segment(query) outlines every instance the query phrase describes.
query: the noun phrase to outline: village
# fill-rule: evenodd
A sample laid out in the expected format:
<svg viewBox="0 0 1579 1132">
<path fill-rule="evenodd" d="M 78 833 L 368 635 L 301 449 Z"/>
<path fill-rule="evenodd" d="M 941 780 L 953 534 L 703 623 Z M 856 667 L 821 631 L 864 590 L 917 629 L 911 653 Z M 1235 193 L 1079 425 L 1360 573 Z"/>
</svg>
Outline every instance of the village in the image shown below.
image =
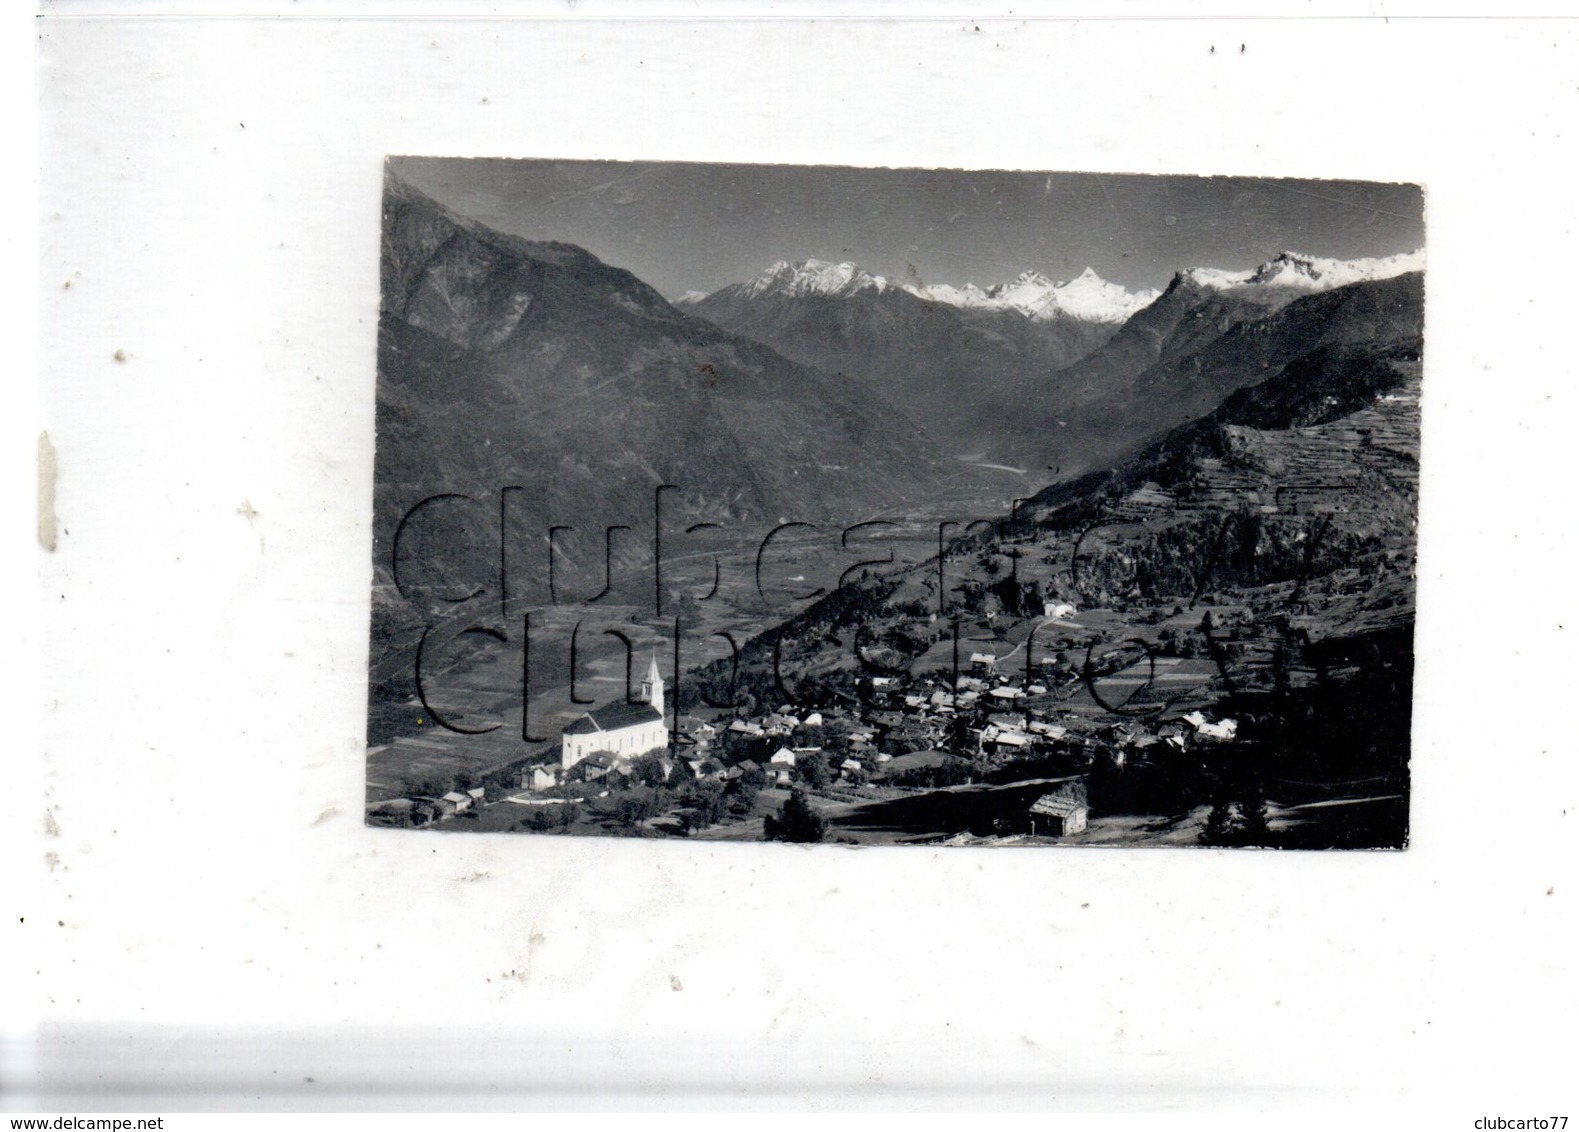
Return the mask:
<svg viewBox="0 0 1579 1132">
<path fill-rule="evenodd" d="M 1068 653 L 1080 628 L 1073 605 L 1049 602 L 1036 627 L 1060 632 L 1043 662 L 1029 673 L 990 650 L 972 651 L 962 669 L 861 677 L 851 698 L 825 697 L 819 705 L 782 703 L 756 713 L 686 710 L 668 727 L 664 683 L 653 660 L 638 699 L 599 707 L 568 724 L 558 742 L 518 769 L 440 794 L 385 800 L 368 811 L 375 824 L 482 829 L 874 844 L 907 842 L 1015 844 L 1104 840 L 1092 821 L 1091 786 L 1155 764 L 1199 762 L 1205 751 L 1233 741 L 1237 723 L 1194 708 L 1146 712 L 1144 720 L 1117 717 L 1103 701 L 1131 699 L 1150 687 L 1203 691 L 1215 675 L 1209 663 L 1175 658 L 1109 658 L 1100 677 L 1074 666 Z"/>
<path fill-rule="evenodd" d="M 1057 498 L 926 561 L 865 573 L 749 640 L 737 655 L 669 674 L 681 683 L 671 698 L 653 652 L 639 690 L 630 686 L 634 655 L 607 664 L 605 704 L 559 711 L 555 731 L 532 750 L 469 766 L 453 757 L 453 738 L 396 737 L 367 812 L 370 823 L 440 829 L 867 844 L 1381 846 L 1401 843 L 1406 826 L 1413 547 L 1411 508 L 1418 411 L 1418 363 L 1406 365 L 1401 387 L 1366 408 L 1324 424 L 1281 431 L 1224 428 L 1221 455 L 1195 453 L 1186 474 L 1143 463 L 1092 511 L 1064 514 Z"/>
</svg>

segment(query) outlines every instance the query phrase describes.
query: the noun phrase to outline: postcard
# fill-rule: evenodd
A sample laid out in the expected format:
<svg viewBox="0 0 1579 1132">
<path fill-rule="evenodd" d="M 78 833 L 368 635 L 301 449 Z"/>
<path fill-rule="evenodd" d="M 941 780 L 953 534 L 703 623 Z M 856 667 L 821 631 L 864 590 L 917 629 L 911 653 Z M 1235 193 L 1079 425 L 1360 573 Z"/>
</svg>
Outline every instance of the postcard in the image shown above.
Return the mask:
<svg viewBox="0 0 1579 1132">
<path fill-rule="evenodd" d="M 1425 248 L 1422 188 L 1409 184 L 1092 173 L 390 157 L 383 196 L 366 821 L 391 828 L 870 845 L 1401 847 L 1407 842 Z"/>
</svg>

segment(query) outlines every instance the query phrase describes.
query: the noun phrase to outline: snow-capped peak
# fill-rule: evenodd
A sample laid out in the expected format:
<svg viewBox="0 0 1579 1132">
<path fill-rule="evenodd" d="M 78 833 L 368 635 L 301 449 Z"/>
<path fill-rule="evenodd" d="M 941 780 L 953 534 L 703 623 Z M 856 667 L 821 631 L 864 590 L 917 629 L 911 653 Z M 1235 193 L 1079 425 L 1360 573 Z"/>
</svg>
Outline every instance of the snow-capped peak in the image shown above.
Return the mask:
<svg viewBox="0 0 1579 1132">
<path fill-rule="evenodd" d="M 1316 293 L 1363 281 L 1380 280 L 1425 269 L 1424 249 L 1392 256 L 1341 260 L 1286 251 L 1253 269 L 1241 271 L 1231 271 L 1209 268 L 1195 268 L 1181 273 L 1182 277 L 1210 289 L 1224 291 L 1242 291 L 1253 288 L 1263 288 L 1304 293 Z"/>
<path fill-rule="evenodd" d="M 883 277 L 874 275 L 851 263 L 832 263 L 816 259 L 809 259 L 797 264 L 781 260 L 742 286 L 742 296 L 750 298 L 773 293 L 795 296 L 820 295 L 848 295 L 871 288 L 881 294 L 889 285 Z"/>
<path fill-rule="evenodd" d="M 1132 292 L 1121 286 L 1104 280 L 1088 266 L 1074 280 L 1054 282 L 1040 272 L 1026 271 L 1011 282 L 997 284 L 984 288 L 969 282 L 959 289 L 945 284 L 927 287 L 909 286 L 904 289 L 922 298 L 955 306 L 1016 311 L 1034 320 L 1048 320 L 1063 316 L 1091 322 L 1121 323 L 1158 296 L 1155 290 Z"/>
</svg>

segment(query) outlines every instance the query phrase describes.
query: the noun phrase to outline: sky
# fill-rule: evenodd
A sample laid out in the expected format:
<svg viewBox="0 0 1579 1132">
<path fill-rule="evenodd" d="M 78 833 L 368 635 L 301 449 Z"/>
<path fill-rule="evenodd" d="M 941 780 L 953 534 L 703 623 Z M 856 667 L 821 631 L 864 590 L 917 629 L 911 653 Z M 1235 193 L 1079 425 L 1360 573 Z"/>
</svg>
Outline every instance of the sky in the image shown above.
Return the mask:
<svg viewBox="0 0 1579 1132">
<path fill-rule="evenodd" d="M 1133 289 L 1165 286 L 1175 272 L 1191 267 L 1248 269 L 1286 250 L 1345 259 L 1413 251 L 1424 245 L 1423 194 L 1418 185 L 1363 182 L 1074 173 L 860 169 L 840 167 L 397 157 L 389 161 L 396 174 L 462 215 L 526 238 L 570 242 L 632 272 L 670 298 L 749 279 L 779 259 L 848 261 L 900 283 L 990 285 L 1034 269 L 1057 281 L 1072 278 L 1088 266 L 1105 278 Z"/>
</svg>

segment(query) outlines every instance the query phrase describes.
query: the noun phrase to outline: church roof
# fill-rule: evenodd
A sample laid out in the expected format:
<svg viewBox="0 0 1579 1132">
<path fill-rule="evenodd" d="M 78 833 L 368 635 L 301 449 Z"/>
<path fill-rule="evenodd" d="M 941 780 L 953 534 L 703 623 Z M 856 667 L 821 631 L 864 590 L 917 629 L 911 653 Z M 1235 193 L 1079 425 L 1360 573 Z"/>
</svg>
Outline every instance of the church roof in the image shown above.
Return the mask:
<svg viewBox="0 0 1579 1132">
<path fill-rule="evenodd" d="M 665 717 L 650 704 L 618 701 L 582 715 L 564 728 L 563 734 L 590 734 L 618 730 L 652 722 L 661 722 Z"/>
</svg>

